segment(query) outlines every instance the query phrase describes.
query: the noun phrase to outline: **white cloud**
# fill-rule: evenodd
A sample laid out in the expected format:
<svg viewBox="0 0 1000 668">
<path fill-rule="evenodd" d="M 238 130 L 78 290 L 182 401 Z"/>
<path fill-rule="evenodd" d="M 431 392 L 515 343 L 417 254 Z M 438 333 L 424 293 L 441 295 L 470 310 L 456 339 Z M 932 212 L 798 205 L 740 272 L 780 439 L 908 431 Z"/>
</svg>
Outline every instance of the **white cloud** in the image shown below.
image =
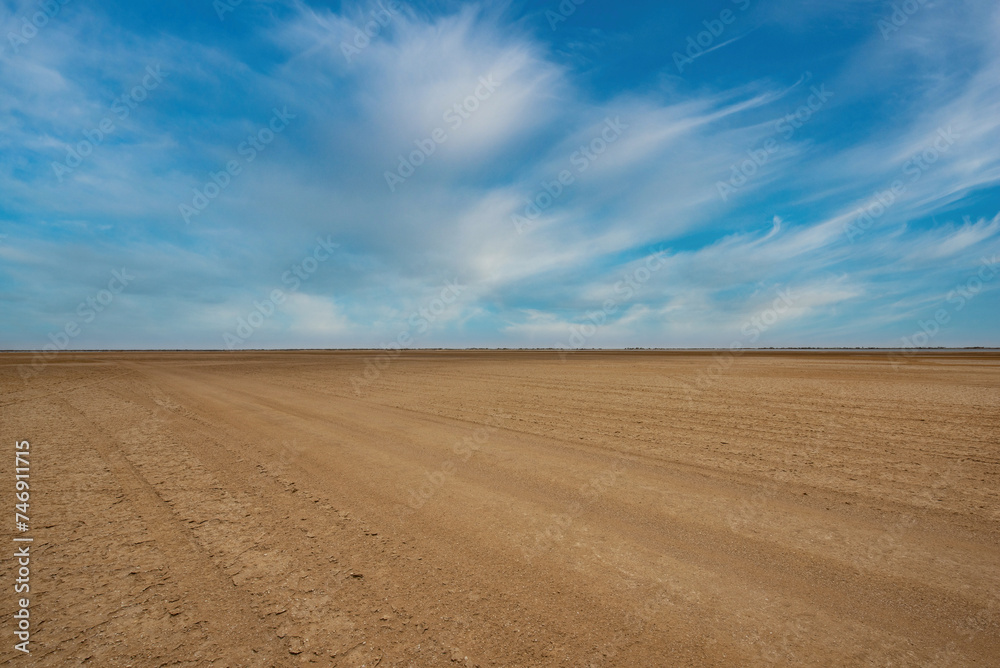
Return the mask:
<svg viewBox="0 0 1000 668">
<path fill-rule="evenodd" d="M 313 340 L 317 335 L 324 336 L 338 336 L 350 330 L 351 324 L 347 318 L 340 311 L 333 300 L 327 297 L 298 292 L 287 295 L 287 302 L 281 306 L 282 313 L 287 315 L 290 320 L 286 331 L 293 339 L 306 340 Z"/>
</svg>

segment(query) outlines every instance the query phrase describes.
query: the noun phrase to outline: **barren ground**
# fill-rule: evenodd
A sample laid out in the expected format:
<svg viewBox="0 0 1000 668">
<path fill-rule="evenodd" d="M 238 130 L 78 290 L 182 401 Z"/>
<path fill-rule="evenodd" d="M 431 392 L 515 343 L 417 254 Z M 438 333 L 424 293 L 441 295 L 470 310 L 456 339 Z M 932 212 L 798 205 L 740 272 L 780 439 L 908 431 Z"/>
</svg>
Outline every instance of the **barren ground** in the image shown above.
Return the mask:
<svg viewBox="0 0 1000 668">
<path fill-rule="evenodd" d="M 880 353 L 747 353 L 724 366 L 705 353 L 556 353 L 411 351 L 394 359 L 358 352 L 62 354 L 25 381 L 17 370 L 32 354 L 0 354 L 0 432 L 10 452 L 3 459 L 3 498 L 13 505 L 13 441 L 31 441 L 32 655 L 13 650 L 15 561 L 8 555 L 0 560 L 4 590 L 2 663 L 47 666 L 282 666 L 308 663 L 342 666 L 997 666 L 1000 662 L 1000 354 L 926 352 L 895 365 Z M 366 358 L 385 365 L 364 379 Z"/>
</svg>

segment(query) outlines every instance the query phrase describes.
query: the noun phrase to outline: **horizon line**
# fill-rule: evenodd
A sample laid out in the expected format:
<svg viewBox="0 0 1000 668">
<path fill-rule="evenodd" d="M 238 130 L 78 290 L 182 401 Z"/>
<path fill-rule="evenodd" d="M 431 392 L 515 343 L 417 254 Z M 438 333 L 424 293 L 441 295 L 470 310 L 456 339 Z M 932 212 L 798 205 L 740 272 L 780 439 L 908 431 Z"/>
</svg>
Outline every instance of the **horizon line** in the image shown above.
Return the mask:
<svg viewBox="0 0 1000 668">
<path fill-rule="evenodd" d="M 793 351 L 806 350 L 829 351 L 950 351 L 977 350 L 1000 351 L 1000 343 L 996 346 L 952 346 L 918 347 L 844 346 L 829 346 L 737 347 L 635 347 L 613 348 L 565 348 L 543 347 L 403 347 L 363 348 L 359 347 L 315 348 L 255 348 L 237 349 L 215 348 L 121 348 L 49 350 L 41 349 L 0 349 L 0 353 L 33 353 L 50 354 L 96 352 L 208 352 L 231 353 L 264 352 L 371 352 L 444 351 L 508 351 L 572 353 L 582 352 L 701 351 Z"/>
</svg>

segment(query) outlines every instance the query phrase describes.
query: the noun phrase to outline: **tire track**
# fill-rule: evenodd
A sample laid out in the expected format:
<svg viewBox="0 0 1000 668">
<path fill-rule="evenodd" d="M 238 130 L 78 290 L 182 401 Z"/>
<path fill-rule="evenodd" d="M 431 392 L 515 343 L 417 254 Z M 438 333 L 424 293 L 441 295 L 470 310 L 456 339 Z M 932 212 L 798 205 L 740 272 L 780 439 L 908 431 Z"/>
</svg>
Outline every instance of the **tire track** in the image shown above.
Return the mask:
<svg viewBox="0 0 1000 668">
<path fill-rule="evenodd" d="M 204 626 L 205 632 L 217 646 L 218 659 L 226 663 L 250 666 L 281 665 L 282 657 L 288 654 L 287 648 L 277 636 L 274 628 L 266 624 L 256 615 L 247 613 L 252 609 L 252 600 L 232 586 L 232 581 L 214 566 L 209 556 L 175 512 L 173 507 L 147 479 L 122 450 L 122 446 L 107 429 L 84 410 L 65 398 L 61 400 L 67 409 L 81 418 L 81 432 L 90 437 L 85 440 L 101 457 L 124 492 L 125 497 L 145 523 L 158 549 L 164 553 L 169 571 L 175 577 L 175 586 L 185 594 L 181 605 L 195 618 L 194 626 Z"/>
</svg>

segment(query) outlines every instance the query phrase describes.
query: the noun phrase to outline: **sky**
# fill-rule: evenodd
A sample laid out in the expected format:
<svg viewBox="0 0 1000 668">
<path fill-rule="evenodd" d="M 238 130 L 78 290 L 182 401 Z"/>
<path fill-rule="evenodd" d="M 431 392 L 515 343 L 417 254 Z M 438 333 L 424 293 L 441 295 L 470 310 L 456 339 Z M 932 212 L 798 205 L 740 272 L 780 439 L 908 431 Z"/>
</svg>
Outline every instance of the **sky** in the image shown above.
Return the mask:
<svg viewBox="0 0 1000 668">
<path fill-rule="evenodd" d="M 677 2 L 413 2 L 341 3 L 243 0 L 149 1 L 1 0 L 0 13 L 0 349 L 511 347 L 575 348 L 676 347 L 997 346 L 1000 316 L 1000 5 L 992 1 L 728 0 Z"/>
</svg>

